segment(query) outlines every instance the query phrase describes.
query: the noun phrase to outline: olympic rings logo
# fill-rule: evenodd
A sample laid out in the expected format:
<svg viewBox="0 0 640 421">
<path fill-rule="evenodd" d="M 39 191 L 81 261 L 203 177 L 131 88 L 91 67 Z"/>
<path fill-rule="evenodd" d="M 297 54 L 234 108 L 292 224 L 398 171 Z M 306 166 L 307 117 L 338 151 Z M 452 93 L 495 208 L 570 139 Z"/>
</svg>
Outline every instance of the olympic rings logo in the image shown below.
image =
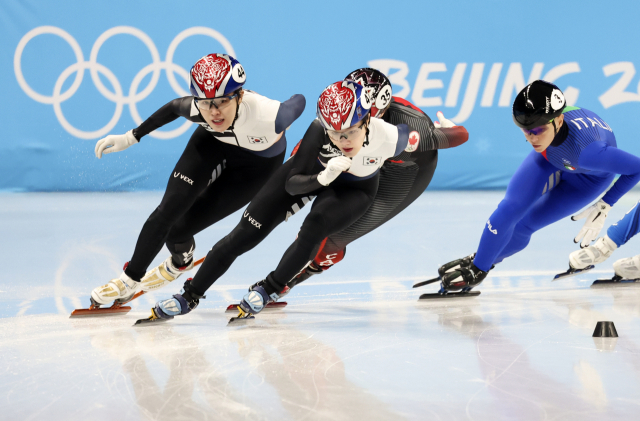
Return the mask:
<svg viewBox="0 0 640 421">
<path fill-rule="evenodd" d="M 165 61 L 161 61 L 157 48 L 149 36 L 139 29 L 128 26 L 120 26 L 109 29 L 99 36 L 91 49 L 89 61 L 85 61 L 82 51 L 77 41 L 67 32 L 60 28 L 52 26 L 41 26 L 30 31 L 22 37 L 16 49 L 14 57 L 14 71 L 19 85 L 28 96 L 40 103 L 52 104 L 59 122 L 68 133 L 82 139 L 92 139 L 106 136 L 119 121 L 124 105 L 128 105 L 133 119 L 138 126 L 143 121 L 138 112 L 136 104 L 147 97 L 155 88 L 158 82 L 161 70 L 165 70 L 170 86 L 180 96 L 191 95 L 176 81 L 175 72 L 189 84 L 189 74 L 187 70 L 173 63 L 173 57 L 176 49 L 183 40 L 194 35 L 206 35 L 219 42 L 229 55 L 236 56 L 232 46 L 222 34 L 210 28 L 204 27 L 192 27 L 181 32 L 173 39 L 168 48 Z M 51 34 L 59 36 L 70 45 L 75 55 L 77 62 L 66 68 L 59 76 L 54 86 L 53 95 L 49 96 L 38 93 L 29 86 L 22 73 L 21 62 L 23 51 L 30 40 L 41 34 Z M 72 126 L 63 115 L 61 103 L 72 97 L 81 85 L 86 68 L 89 70 L 93 83 L 101 94 L 116 105 L 114 114 L 110 121 L 101 129 L 89 132 L 80 130 Z M 146 45 L 152 55 L 152 63 L 146 66 L 136 74 L 129 89 L 128 95 L 124 95 L 121 84 L 112 71 L 97 61 L 100 48 L 111 37 L 119 34 L 127 34 L 136 37 Z M 191 121 L 186 121 L 183 125 L 174 130 L 163 132 L 157 130 L 151 133 L 152 137 L 163 139 L 174 138 L 184 133 L 191 125 Z M 150 83 L 139 93 L 139 85 L 145 76 L 152 72 Z M 103 74 L 113 86 L 114 92 L 105 87 L 97 74 Z M 64 83 L 75 72 L 75 79 L 67 91 L 61 92 Z"/>
</svg>

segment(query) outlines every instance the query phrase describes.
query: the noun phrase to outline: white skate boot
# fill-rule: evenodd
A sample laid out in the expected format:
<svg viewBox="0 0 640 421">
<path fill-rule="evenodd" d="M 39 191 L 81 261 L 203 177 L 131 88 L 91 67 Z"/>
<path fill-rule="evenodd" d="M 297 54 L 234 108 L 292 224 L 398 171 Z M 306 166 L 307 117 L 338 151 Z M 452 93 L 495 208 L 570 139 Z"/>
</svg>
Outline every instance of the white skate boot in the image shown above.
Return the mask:
<svg viewBox="0 0 640 421">
<path fill-rule="evenodd" d="M 170 255 L 166 260 L 157 267 L 147 272 L 141 280 L 141 288 L 145 293 L 150 291 L 159 289 L 167 285 L 176 279 L 182 274 L 191 270 L 194 266 L 193 258 L 189 265 L 182 267 L 176 267 L 173 263 L 172 258 Z"/>
<path fill-rule="evenodd" d="M 574 269 L 583 269 L 587 267 L 599 264 L 608 259 L 617 248 L 616 243 L 612 241 L 607 235 L 598 239 L 594 244 L 571 253 L 569 257 L 570 259 L 570 266 Z"/>
<path fill-rule="evenodd" d="M 640 279 L 640 255 L 635 255 L 637 256 L 621 259 L 617 261 L 612 265 L 615 271 L 615 275 L 620 277 L 621 279 L 630 280 L 636 280 Z"/>
<path fill-rule="evenodd" d="M 102 305 L 112 304 L 115 301 L 121 303 L 129 301 L 140 289 L 141 283 L 133 280 L 123 272 L 118 278 L 113 279 L 106 284 L 96 288 L 91 293 L 91 300 L 93 304 Z"/>
</svg>

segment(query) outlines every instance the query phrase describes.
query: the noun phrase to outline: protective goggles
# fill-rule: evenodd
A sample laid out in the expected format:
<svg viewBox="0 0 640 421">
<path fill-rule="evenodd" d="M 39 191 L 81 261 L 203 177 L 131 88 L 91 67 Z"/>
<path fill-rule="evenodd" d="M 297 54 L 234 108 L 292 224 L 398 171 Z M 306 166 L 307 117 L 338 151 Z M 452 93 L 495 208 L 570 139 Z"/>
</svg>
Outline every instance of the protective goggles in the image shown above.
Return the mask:
<svg viewBox="0 0 640 421">
<path fill-rule="evenodd" d="M 343 131 L 326 130 L 327 134 L 332 140 L 339 141 L 343 139 L 349 139 L 349 138 L 353 139 L 359 132 L 363 128 L 364 122 L 360 126 L 353 128 L 343 132 Z"/>
<path fill-rule="evenodd" d="M 520 129 L 527 135 L 539 135 L 545 131 L 546 131 L 546 125 L 542 125 L 544 126 L 539 126 L 528 130 L 526 129 Z M 552 119 L 546 124 L 554 123 L 554 128 L 555 126 L 554 119 Z"/>
<path fill-rule="evenodd" d="M 224 108 L 230 103 L 232 99 L 238 97 L 238 93 L 229 96 L 225 96 L 211 99 L 196 99 L 196 103 L 199 109 L 204 110 L 209 110 L 213 108 L 219 109 Z"/>
</svg>

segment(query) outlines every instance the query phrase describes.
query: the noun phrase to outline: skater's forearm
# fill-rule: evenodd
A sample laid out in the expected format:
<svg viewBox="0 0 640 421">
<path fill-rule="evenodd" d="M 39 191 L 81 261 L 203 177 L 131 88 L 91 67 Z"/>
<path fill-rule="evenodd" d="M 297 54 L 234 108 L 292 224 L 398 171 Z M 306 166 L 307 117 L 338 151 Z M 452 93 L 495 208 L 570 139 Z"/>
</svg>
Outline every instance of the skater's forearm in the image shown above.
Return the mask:
<svg viewBox="0 0 640 421">
<path fill-rule="evenodd" d="M 144 136 L 161 127 L 175 120 L 181 116 L 188 117 L 190 113 L 191 105 L 193 101 L 193 97 L 184 97 L 175 99 L 166 104 L 155 112 L 133 131 L 134 136 L 139 140 Z"/>
<path fill-rule="evenodd" d="M 319 174 L 314 175 L 295 175 L 289 178 L 286 183 L 285 188 L 287 192 L 291 195 L 297 195 L 309 193 L 324 187 L 317 179 Z"/>
</svg>

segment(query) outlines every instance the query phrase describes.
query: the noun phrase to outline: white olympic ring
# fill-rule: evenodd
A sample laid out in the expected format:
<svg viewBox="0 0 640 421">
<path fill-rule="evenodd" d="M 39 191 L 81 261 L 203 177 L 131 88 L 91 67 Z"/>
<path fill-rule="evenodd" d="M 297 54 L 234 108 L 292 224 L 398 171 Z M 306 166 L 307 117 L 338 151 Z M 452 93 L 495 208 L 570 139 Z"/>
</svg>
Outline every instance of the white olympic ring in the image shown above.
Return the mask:
<svg viewBox="0 0 640 421">
<path fill-rule="evenodd" d="M 155 88 L 158 82 L 161 70 L 165 70 L 170 86 L 180 96 L 191 95 L 177 81 L 174 73 L 176 72 L 189 84 L 189 72 L 173 62 L 174 53 L 181 42 L 192 35 L 206 35 L 218 41 L 229 55 L 236 57 L 235 51 L 227 39 L 219 32 L 207 27 L 193 27 L 180 32 L 169 45 L 164 63 L 161 59 L 156 47 L 151 38 L 141 30 L 128 26 L 117 26 L 106 31 L 98 37 L 91 50 L 89 61 L 85 61 L 80 45 L 70 34 L 60 28 L 52 26 L 41 26 L 30 31 L 22 37 L 16 49 L 14 57 L 14 70 L 18 83 L 25 93 L 37 102 L 53 105 L 55 114 L 63 128 L 73 136 L 83 139 L 93 139 L 107 135 L 115 126 L 121 117 L 123 106 L 128 104 L 133 121 L 139 126 L 143 121 L 138 112 L 136 104 L 147 97 Z M 54 34 L 65 40 L 71 47 L 75 55 L 77 62 L 66 68 L 57 79 L 51 96 L 41 94 L 32 89 L 26 81 L 22 72 L 21 61 L 24 49 L 30 40 L 41 34 Z M 98 54 L 103 44 L 111 37 L 120 34 L 127 34 L 136 37 L 146 45 L 152 55 L 152 63 L 146 66 L 136 74 L 129 89 L 128 95 L 123 95 L 122 86 L 112 71 L 97 62 Z M 60 104 L 72 97 L 81 86 L 86 68 L 90 71 L 91 78 L 98 91 L 106 98 L 116 104 L 114 115 L 106 125 L 98 130 L 89 132 L 80 130 L 71 125 L 64 116 Z M 191 125 L 191 121 L 187 121 L 177 129 L 164 132 L 156 130 L 149 135 L 161 139 L 170 139 L 183 134 Z M 152 73 L 150 82 L 142 91 L 138 92 L 140 83 L 148 73 Z M 114 92 L 110 91 L 100 80 L 99 73 L 106 77 L 114 88 Z M 61 92 L 65 82 L 75 72 L 75 80 L 65 92 Z"/>
</svg>

